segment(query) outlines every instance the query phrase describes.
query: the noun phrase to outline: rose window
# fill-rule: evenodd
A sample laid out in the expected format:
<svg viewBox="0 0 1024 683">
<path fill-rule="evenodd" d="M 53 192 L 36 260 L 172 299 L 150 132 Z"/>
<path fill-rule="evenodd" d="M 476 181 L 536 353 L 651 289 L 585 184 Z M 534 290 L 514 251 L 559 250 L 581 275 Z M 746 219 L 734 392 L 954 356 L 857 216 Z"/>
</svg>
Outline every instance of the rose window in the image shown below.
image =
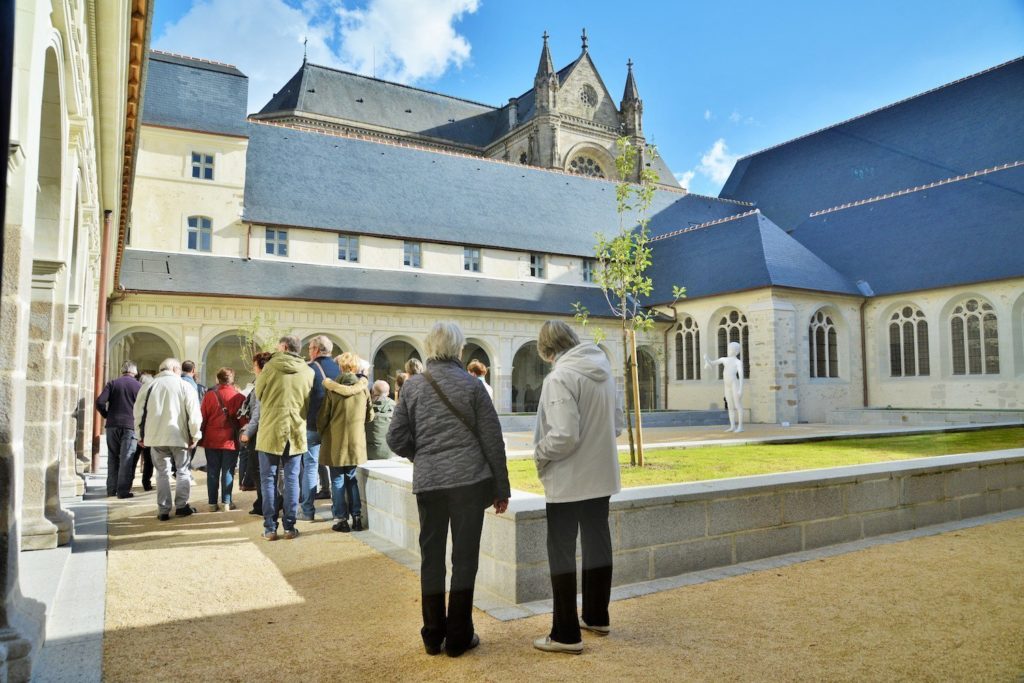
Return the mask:
<svg viewBox="0 0 1024 683">
<path fill-rule="evenodd" d="M 600 165 L 591 157 L 581 155 L 572 159 L 569 165 L 569 171 L 573 173 L 585 176 L 592 177 L 605 178 L 604 172 Z"/>
</svg>

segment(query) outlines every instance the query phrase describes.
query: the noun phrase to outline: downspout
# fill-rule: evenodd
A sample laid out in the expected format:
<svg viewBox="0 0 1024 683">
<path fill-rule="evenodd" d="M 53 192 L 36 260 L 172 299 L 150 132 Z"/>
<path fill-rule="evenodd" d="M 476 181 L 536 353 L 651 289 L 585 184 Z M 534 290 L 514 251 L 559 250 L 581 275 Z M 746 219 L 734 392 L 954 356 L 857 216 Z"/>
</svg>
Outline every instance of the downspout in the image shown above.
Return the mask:
<svg viewBox="0 0 1024 683">
<path fill-rule="evenodd" d="M 112 210 L 104 210 L 100 263 L 100 284 L 97 302 L 97 312 L 94 375 L 94 401 L 101 395 L 107 373 L 107 316 L 108 298 L 107 285 L 109 270 L 109 245 L 112 226 Z M 99 456 L 102 418 L 93 404 L 93 423 L 91 472 L 96 473 L 99 468 Z"/>
<path fill-rule="evenodd" d="M 677 312 L 674 305 L 671 310 L 671 323 L 667 326 L 663 335 L 663 347 L 664 351 L 663 376 L 664 410 L 668 410 L 669 384 L 669 359 L 670 355 L 668 343 L 668 335 L 672 332 L 674 325 L 678 322 L 677 317 Z M 663 314 L 663 311 L 658 311 Z"/>
<path fill-rule="evenodd" d="M 244 257 L 246 261 L 251 260 L 250 250 L 251 248 L 251 240 L 252 224 L 247 222 L 246 227 L 246 236 L 244 253 Z"/>
<path fill-rule="evenodd" d="M 868 362 L 866 342 L 866 333 L 865 310 L 870 298 L 875 295 L 869 284 L 863 280 L 858 280 L 855 285 L 864 297 L 859 309 L 860 341 L 862 364 L 862 397 L 863 407 L 866 408 L 870 406 L 870 402 L 868 376 Z"/>
</svg>

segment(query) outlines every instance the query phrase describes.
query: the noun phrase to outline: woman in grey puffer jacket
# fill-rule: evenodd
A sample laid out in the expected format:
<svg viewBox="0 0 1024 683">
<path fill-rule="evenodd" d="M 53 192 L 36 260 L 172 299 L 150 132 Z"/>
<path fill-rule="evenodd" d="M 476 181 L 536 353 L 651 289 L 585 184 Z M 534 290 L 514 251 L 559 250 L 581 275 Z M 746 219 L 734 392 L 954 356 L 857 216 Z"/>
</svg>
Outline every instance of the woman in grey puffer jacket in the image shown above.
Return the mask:
<svg viewBox="0 0 1024 683">
<path fill-rule="evenodd" d="M 414 461 L 413 491 L 416 495 L 420 521 L 421 579 L 423 625 L 421 634 L 427 654 L 438 655 L 443 647 L 449 656 L 458 656 L 480 644 L 472 623 L 473 591 L 479 558 L 479 548 L 485 508 L 492 504 L 499 515 L 506 510 L 510 491 L 501 428 L 492 402 L 481 383 L 466 372 L 459 360 L 466 340 L 456 323 L 436 322 L 425 341 L 428 358 L 425 371 L 406 380 L 386 438 L 392 451 Z M 445 608 L 445 555 L 449 523 L 452 530 L 452 574 L 447 615 Z"/>
</svg>

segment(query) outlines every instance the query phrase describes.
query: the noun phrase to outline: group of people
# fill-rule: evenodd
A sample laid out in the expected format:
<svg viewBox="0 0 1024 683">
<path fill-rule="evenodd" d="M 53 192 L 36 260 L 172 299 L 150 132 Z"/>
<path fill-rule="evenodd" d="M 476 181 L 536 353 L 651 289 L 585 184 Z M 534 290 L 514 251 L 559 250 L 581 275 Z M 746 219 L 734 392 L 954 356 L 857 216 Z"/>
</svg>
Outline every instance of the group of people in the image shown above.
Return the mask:
<svg viewBox="0 0 1024 683">
<path fill-rule="evenodd" d="M 140 447 L 149 447 L 157 476 L 159 519 L 168 520 L 171 510 L 170 474 L 176 465 L 175 515 L 189 515 L 189 449 L 201 444 L 206 450 L 210 509 L 234 509 L 230 492 L 238 448 L 255 448 L 248 470 L 256 469 L 260 485 L 254 510 L 264 518 L 263 539 L 277 541 L 279 514 L 286 540 L 299 536 L 296 519 L 313 520 L 320 469 L 326 466 L 335 531 L 363 530 L 356 468 L 368 459 L 400 455 L 413 463 L 413 487 L 420 522 L 422 639 L 427 654 L 457 656 L 480 645 L 472 623 L 473 598 L 485 509 L 505 513 L 511 493 L 501 428 L 482 363 L 461 364 L 465 338 L 455 322 L 436 322 L 426 337 L 427 362 L 410 361 L 396 379 L 394 402 L 386 380 L 369 385 L 365 363 L 351 352 L 331 359 L 332 342 L 322 335 L 309 342 L 309 362 L 300 356 L 301 342 L 296 336 L 281 337 L 276 353 L 258 353 L 254 359 L 255 387 L 246 397 L 233 387 L 233 371 L 221 368 L 216 388 L 208 391 L 200 406 L 197 390 L 181 380 L 181 366 L 175 358 L 163 361 L 158 375 L 142 389 L 128 381 L 137 368 L 126 362 L 122 376 L 103 390 L 109 440 L 122 463 L 133 447 L 118 440 L 133 429 Z M 608 359 L 594 343 L 582 343 L 569 325 L 554 319 L 543 324 L 536 344 L 540 357 L 553 366 L 539 393 L 533 457 L 546 494 L 547 545 L 553 597 L 551 633 L 532 642 L 539 651 L 577 654 L 583 651 L 582 630 L 604 636 L 610 632 L 609 606 L 612 578 L 612 549 L 608 521 L 610 496 L 621 490 L 616 438 L 623 428 L 623 412 Z M 576 538 L 582 546 L 582 615 L 577 612 Z M 115 466 L 114 492 L 120 496 L 135 474 L 132 460 L 130 477 Z M 446 605 L 446 549 L 450 529 L 452 572 Z M 116 418 L 130 404 L 133 420 Z"/>
</svg>

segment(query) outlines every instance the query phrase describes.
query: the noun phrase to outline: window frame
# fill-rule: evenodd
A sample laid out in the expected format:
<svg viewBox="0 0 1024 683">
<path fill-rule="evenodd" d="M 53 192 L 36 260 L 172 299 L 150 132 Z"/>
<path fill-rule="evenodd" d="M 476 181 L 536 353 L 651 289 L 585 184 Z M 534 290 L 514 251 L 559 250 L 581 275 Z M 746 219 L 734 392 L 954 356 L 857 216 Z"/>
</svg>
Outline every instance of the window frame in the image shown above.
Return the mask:
<svg viewBox="0 0 1024 683">
<path fill-rule="evenodd" d="M 931 376 L 931 356 L 928 319 L 919 306 L 905 302 L 890 313 L 886 321 L 885 340 L 888 346 L 889 379 L 900 379 Z M 913 366 L 909 372 L 907 366 Z"/>
<path fill-rule="evenodd" d="M 284 229 L 265 227 L 264 238 L 264 255 L 285 258 L 289 258 L 289 249 L 288 245 L 289 239 L 288 230 Z"/>
<path fill-rule="evenodd" d="M 337 260 L 341 262 L 352 263 L 359 263 L 359 253 L 360 247 L 358 235 L 354 235 L 338 233 L 338 245 Z"/>
<path fill-rule="evenodd" d="M 482 255 L 480 247 L 474 247 L 464 246 L 463 255 L 463 267 L 465 272 L 478 273 L 482 272 Z"/>
<path fill-rule="evenodd" d="M 531 278 L 542 279 L 546 279 L 546 254 L 539 252 L 529 252 L 529 273 Z"/>
<path fill-rule="evenodd" d="M 581 272 L 581 276 L 584 283 L 591 284 L 595 283 L 595 275 L 597 260 L 594 258 L 583 257 L 582 261 Z"/>
<path fill-rule="evenodd" d="M 750 379 L 749 338 L 750 327 L 746 317 L 738 308 L 731 308 L 720 314 L 716 332 L 716 338 L 719 357 L 727 357 L 729 342 L 736 341 L 741 344 L 741 356 L 744 372 L 744 379 Z M 718 379 L 723 379 L 724 373 L 724 365 L 718 364 Z M 731 320 L 735 312 L 737 320 Z"/>
<path fill-rule="evenodd" d="M 838 343 L 838 327 L 833 319 L 834 315 L 827 309 L 823 308 L 817 310 L 811 317 L 808 324 L 808 370 L 810 379 L 821 380 L 841 379 Z"/>
<path fill-rule="evenodd" d="M 992 303 L 980 296 L 968 296 L 959 300 L 952 308 L 948 316 L 948 324 L 950 352 L 950 374 L 954 377 L 1001 377 L 1002 371 L 999 344 L 998 316 Z M 960 341 L 956 339 L 959 322 Z M 963 369 L 958 371 L 958 359 Z M 974 310 L 969 306 L 974 303 Z"/>
<path fill-rule="evenodd" d="M 403 240 L 403 265 L 406 267 L 422 269 L 422 242 L 410 240 Z"/>
<path fill-rule="evenodd" d="M 212 253 L 212 217 L 197 214 L 186 217 L 186 250 L 202 253 Z M 204 235 L 207 239 L 207 248 L 202 248 Z M 193 234 L 195 237 L 195 247 L 190 246 Z"/>
<path fill-rule="evenodd" d="M 215 181 L 216 154 L 192 150 L 190 154 L 190 169 L 189 176 L 191 179 L 204 181 Z"/>
<path fill-rule="evenodd" d="M 676 354 L 675 363 L 675 381 L 702 381 L 701 368 L 703 363 L 700 346 L 700 330 L 696 319 L 688 315 L 679 324 L 674 335 L 674 349 Z"/>
</svg>

